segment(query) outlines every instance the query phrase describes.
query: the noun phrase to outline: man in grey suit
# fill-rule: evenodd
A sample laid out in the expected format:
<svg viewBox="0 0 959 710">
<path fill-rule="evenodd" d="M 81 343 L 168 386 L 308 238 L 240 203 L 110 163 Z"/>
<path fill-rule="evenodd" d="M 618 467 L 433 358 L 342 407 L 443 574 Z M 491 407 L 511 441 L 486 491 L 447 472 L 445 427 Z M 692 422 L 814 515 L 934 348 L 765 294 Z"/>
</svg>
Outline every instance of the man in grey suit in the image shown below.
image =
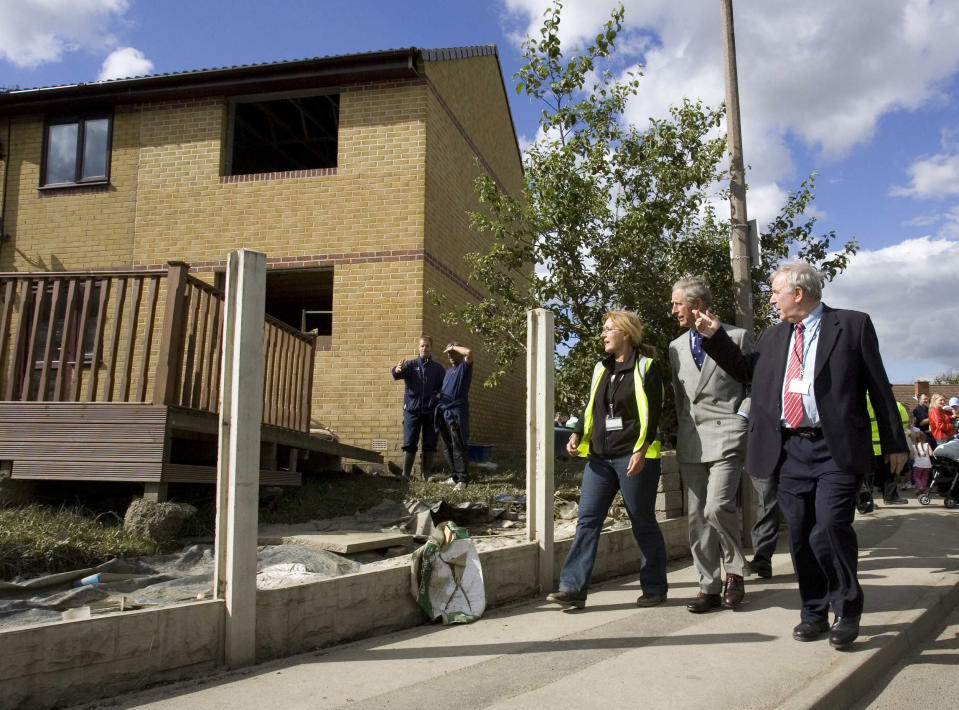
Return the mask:
<svg viewBox="0 0 959 710">
<path fill-rule="evenodd" d="M 708 310 L 713 298 L 702 277 L 688 277 L 674 283 L 672 295 L 672 312 L 681 326 L 689 329 L 669 344 L 669 355 L 678 421 L 677 460 L 686 490 L 690 548 L 700 581 L 700 593 L 686 606 L 691 613 L 703 613 L 719 607 L 733 608 L 742 602 L 745 595 L 743 576 L 745 561 L 740 542 L 742 523 L 737 497 L 746 451 L 749 403 L 746 388 L 721 369 L 701 349 L 701 336 L 695 329 L 694 310 Z M 751 350 L 752 342 L 746 330 L 723 324 L 723 328 L 734 342 L 746 352 Z M 722 565 L 726 571 L 725 585 L 722 575 Z"/>
</svg>

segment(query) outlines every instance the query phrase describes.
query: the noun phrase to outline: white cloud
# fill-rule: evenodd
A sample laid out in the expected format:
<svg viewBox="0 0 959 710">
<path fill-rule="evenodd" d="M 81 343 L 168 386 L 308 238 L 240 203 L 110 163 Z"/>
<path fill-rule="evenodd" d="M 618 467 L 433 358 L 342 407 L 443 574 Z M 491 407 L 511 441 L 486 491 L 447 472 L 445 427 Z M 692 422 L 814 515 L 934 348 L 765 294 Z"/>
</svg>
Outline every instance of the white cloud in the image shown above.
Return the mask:
<svg viewBox="0 0 959 710">
<path fill-rule="evenodd" d="M 876 327 L 884 359 L 901 363 L 913 363 L 925 371 L 930 361 L 942 363 L 945 368 L 959 366 L 959 352 L 956 348 L 955 335 L 959 330 L 959 303 L 948 295 L 948 288 L 938 296 L 936 284 L 950 282 L 954 277 L 955 255 L 959 242 L 943 238 L 924 237 L 904 240 L 898 244 L 872 251 L 862 251 L 853 257 L 847 270 L 825 287 L 824 301 L 833 307 L 850 308 L 869 313 Z"/>
<path fill-rule="evenodd" d="M 154 65 L 141 51 L 131 47 L 124 47 L 114 50 L 104 61 L 97 81 L 146 75 L 152 72 Z"/>
<path fill-rule="evenodd" d="M 116 43 L 109 27 L 128 10 L 130 0 L 0 0 L 0 60 L 8 60 L 18 67 L 32 68 L 41 64 L 59 61 L 65 53 L 81 49 L 102 51 Z"/>
<path fill-rule="evenodd" d="M 943 153 L 915 161 L 908 169 L 911 180 L 909 186 L 895 186 L 890 189 L 890 194 L 894 196 L 921 198 L 940 198 L 953 195 L 959 195 L 959 153 L 947 154 Z"/>
<path fill-rule="evenodd" d="M 771 216 L 768 196 L 796 187 L 807 175 L 797 173 L 791 152 L 797 142 L 817 154 L 819 163 L 838 161 L 873 137 L 881 117 L 892 112 L 915 109 L 943 99 L 943 83 L 959 69 L 959 44 L 954 40 L 959 21 L 959 4 L 917 0 L 807 0 L 801 3 L 736 0 L 735 22 L 745 161 L 748 165 L 750 216 Z M 715 106 L 724 100 L 724 86 L 720 5 L 699 0 L 626 0 L 626 34 L 619 47 L 645 51 L 640 93 L 629 109 L 628 120 L 642 127 L 650 116 L 665 117 L 668 106 L 687 96 Z M 607 19 L 616 0 L 567 0 L 561 23 L 562 42 L 580 44 L 590 41 Z M 537 35 L 548 0 L 504 0 L 513 14 L 529 19 L 526 31 Z M 943 180 L 933 183 L 934 171 L 914 189 L 943 188 Z"/>
</svg>

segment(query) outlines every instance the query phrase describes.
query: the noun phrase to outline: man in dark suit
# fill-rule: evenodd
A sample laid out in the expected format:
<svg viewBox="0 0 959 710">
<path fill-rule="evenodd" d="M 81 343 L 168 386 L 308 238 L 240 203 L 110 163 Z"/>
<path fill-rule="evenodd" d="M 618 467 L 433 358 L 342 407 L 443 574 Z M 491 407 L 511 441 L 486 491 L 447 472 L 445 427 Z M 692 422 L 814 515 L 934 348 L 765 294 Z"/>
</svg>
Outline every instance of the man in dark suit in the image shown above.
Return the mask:
<svg viewBox="0 0 959 710">
<path fill-rule="evenodd" d="M 751 409 L 746 469 L 750 475 L 761 478 L 778 477 L 778 503 L 788 522 L 791 552 L 802 602 L 801 621 L 793 630 L 795 640 L 812 641 L 828 631 L 831 645 L 843 649 L 857 638 L 864 597 L 857 579 L 858 542 L 853 527 L 857 491 L 872 465 L 872 438 L 866 404 L 867 392 L 873 400 L 882 449 L 893 470 L 901 470 L 907 459 L 907 447 L 871 320 L 864 312 L 832 309 L 821 303 L 822 275 L 806 262 L 795 262 L 782 265 L 773 276 L 770 303 L 775 306 L 782 321 L 762 332 L 752 353 L 744 354 L 727 336 L 718 319 L 707 312 L 697 312 L 695 328 L 705 336 L 701 347 L 725 370 L 742 383 L 751 383 Z M 831 628 L 827 620 L 830 607 L 836 618 Z"/>
</svg>

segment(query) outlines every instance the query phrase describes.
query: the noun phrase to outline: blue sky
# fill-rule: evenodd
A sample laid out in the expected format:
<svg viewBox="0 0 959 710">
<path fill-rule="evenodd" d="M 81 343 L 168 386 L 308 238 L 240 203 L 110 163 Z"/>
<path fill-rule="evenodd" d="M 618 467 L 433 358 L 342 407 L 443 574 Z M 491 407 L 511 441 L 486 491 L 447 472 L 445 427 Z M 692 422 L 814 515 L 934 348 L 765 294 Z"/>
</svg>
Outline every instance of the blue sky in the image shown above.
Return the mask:
<svg viewBox="0 0 959 710">
<path fill-rule="evenodd" d="M 835 230 L 840 240 L 857 237 L 864 248 L 847 273 L 826 287 L 826 303 L 868 311 L 875 320 L 891 380 L 903 383 L 959 367 L 959 287 L 959 168 L 959 3 L 934 0 L 809 0 L 799 3 L 734 0 L 745 154 L 749 167 L 748 215 L 765 222 L 777 212 L 785 195 L 813 170 L 819 172 L 815 210 L 821 231 Z M 259 0 L 0 0 L 0 87 L 32 87 L 95 81 L 104 77 L 167 72 L 413 46 L 426 48 L 497 43 L 521 145 L 535 139 L 537 109 L 512 91 L 511 75 L 521 66 L 520 43 L 528 31 L 537 29 L 548 0 L 412 0 L 403 4 L 384 0 Z M 645 76 L 627 117 L 640 127 L 686 95 L 715 105 L 723 99 L 720 11 L 719 0 L 626 0 L 626 28 L 621 40 L 623 67 L 643 62 Z M 596 33 L 616 3 L 611 0 L 567 0 L 562 31 L 564 42 L 577 45 Z"/>
</svg>

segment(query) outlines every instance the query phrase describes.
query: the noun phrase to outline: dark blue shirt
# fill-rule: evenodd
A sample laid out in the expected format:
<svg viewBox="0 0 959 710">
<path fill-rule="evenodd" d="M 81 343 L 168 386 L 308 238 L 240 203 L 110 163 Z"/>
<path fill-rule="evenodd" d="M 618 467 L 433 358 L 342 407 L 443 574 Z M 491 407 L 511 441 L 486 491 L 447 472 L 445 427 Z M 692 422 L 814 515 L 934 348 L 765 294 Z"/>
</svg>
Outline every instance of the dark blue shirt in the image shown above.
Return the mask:
<svg viewBox="0 0 959 710">
<path fill-rule="evenodd" d="M 469 441 L 469 412 L 468 395 L 471 384 L 473 365 L 463 360 L 459 364 L 451 366 L 445 373 L 439 398 L 441 404 L 437 409 L 437 417 L 442 416 L 448 421 L 457 420 L 464 441 Z"/>
<path fill-rule="evenodd" d="M 452 402 L 464 404 L 468 402 L 468 394 L 470 389 L 473 369 L 472 364 L 463 360 L 459 364 L 451 366 L 445 373 L 441 389 L 443 403 Z"/>
<path fill-rule="evenodd" d="M 394 380 L 405 380 L 404 410 L 411 412 L 428 411 L 435 408 L 437 401 L 437 395 L 443 384 L 445 371 L 442 365 L 432 360 L 419 357 L 403 362 L 401 373 L 397 374 L 394 367 L 390 369 Z"/>
</svg>

